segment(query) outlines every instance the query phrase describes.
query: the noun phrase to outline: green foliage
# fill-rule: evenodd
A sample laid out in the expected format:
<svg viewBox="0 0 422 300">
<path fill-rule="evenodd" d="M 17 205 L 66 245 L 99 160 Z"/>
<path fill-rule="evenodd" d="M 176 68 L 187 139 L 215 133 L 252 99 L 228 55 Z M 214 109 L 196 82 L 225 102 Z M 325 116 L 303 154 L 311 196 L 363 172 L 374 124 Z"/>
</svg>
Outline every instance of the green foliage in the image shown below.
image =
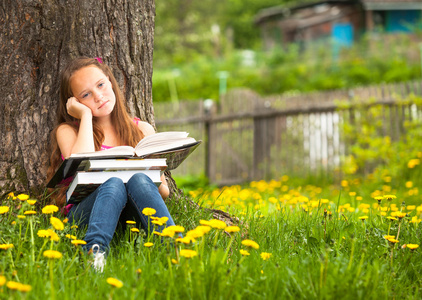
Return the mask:
<svg viewBox="0 0 422 300">
<path fill-rule="evenodd" d="M 400 178 L 400 181 L 394 181 L 392 186 L 397 189 L 402 182 L 401 180 L 412 181 L 414 186 L 422 185 L 420 160 L 422 157 L 422 134 L 420 130 L 421 120 L 415 117 L 420 109 L 421 98 L 411 95 L 406 99 L 399 100 L 399 106 L 385 107 L 378 105 L 374 105 L 370 106 L 364 105 L 354 111 L 353 123 L 347 122 L 343 125 L 345 142 L 352 146 L 349 155 L 345 160 L 343 171 L 353 177 L 368 176 L 376 181 L 383 180 L 383 178 Z"/>
<path fill-rule="evenodd" d="M 410 57 L 406 51 L 418 49 L 418 45 L 405 36 L 396 37 L 397 43 L 374 40 L 370 41 L 364 39 L 349 49 L 343 49 L 337 58 L 333 53 L 333 49 L 329 46 L 316 45 L 305 51 L 300 51 L 299 47 L 293 44 L 284 48 L 276 48 L 268 52 L 260 51 L 254 51 L 252 61 L 246 57 L 251 54 L 241 50 L 227 52 L 223 57 L 217 57 L 205 54 L 200 57 L 191 56 L 186 52 L 189 57 L 189 62 L 181 64 L 172 64 L 166 67 L 155 67 L 153 78 L 153 93 L 154 101 L 168 101 L 172 99 L 194 100 L 207 98 L 218 99 L 219 95 L 219 84 L 218 71 L 227 71 L 229 75 L 227 82 L 227 88 L 248 87 L 262 95 L 279 94 L 291 91 L 297 91 L 306 92 L 310 91 L 340 89 L 386 82 L 408 81 L 420 77 L 420 66 L 419 59 L 414 58 L 415 51 Z M 176 85 L 177 97 L 171 95 L 169 86 L 173 81 Z"/>
</svg>

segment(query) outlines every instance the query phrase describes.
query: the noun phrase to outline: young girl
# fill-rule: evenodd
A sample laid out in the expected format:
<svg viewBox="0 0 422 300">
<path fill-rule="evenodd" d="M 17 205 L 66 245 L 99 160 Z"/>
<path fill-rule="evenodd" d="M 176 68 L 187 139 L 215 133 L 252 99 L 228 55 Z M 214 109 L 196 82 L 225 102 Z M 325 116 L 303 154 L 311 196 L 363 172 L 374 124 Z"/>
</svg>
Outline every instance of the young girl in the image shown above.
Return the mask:
<svg viewBox="0 0 422 300">
<path fill-rule="evenodd" d="M 52 133 L 53 149 L 48 177 L 52 176 L 64 157 L 69 157 L 72 153 L 97 151 L 121 145 L 128 145 L 135 146 L 144 136 L 156 133 L 151 125 L 136 118 L 131 118 L 126 110 L 124 100 L 116 80 L 111 71 L 100 59 L 82 57 L 71 61 L 62 72 L 60 80 L 60 100 L 57 117 L 57 126 Z M 148 229 L 148 218 L 141 212 L 146 206 L 156 209 L 155 217 L 168 217 L 167 226 L 175 225 L 163 200 L 170 194 L 164 174 L 161 178 L 162 182 L 159 188 L 144 174 L 136 174 L 125 185 L 120 178 L 112 178 L 106 181 L 91 194 L 78 204 L 65 206 L 65 211 L 70 223 L 74 222 L 80 226 L 87 225 L 87 231 L 84 239 L 87 243 L 84 247 L 94 254 L 94 268 L 101 272 L 105 263 L 104 255 L 108 248 L 119 221 L 124 223 L 128 220 L 134 220 L 144 228 Z M 64 200 L 56 200 L 56 204 L 64 206 Z M 64 189 L 60 198 L 64 199 Z"/>
</svg>

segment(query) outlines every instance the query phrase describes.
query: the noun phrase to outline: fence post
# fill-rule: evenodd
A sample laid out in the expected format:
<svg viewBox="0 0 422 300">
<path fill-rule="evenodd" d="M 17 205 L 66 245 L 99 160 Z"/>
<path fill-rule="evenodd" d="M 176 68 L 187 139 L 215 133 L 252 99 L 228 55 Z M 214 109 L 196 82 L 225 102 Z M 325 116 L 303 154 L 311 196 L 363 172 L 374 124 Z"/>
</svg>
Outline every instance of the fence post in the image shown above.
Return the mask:
<svg viewBox="0 0 422 300">
<path fill-rule="evenodd" d="M 203 111 L 205 116 L 204 121 L 204 127 L 205 133 L 204 137 L 205 147 L 205 174 L 209 180 L 211 180 L 213 173 L 212 175 L 211 167 L 210 169 L 212 155 L 211 154 L 211 146 L 212 142 L 215 142 L 212 137 L 211 130 L 211 121 L 212 117 L 214 114 L 215 107 L 214 102 L 212 99 L 206 99 L 203 103 L 204 110 Z"/>
</svg>

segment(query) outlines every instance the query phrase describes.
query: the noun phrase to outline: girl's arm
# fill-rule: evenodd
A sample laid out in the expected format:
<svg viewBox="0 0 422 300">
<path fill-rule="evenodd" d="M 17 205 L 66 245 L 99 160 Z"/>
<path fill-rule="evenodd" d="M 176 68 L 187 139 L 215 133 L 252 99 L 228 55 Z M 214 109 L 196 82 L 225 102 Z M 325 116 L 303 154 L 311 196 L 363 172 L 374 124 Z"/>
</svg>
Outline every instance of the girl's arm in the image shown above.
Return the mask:
<svg viewBox="0 0 422 300">
<path fill-rule="evenodd" d="M 95 151 L 95 147 L 93 134 L 92 113 L 88 107 L 82 104 L 75 98 L 71 96 L 67 103 L 67 110 L 70 115 L 80 120 L 79 131 L 75 131 L 71 126 L 65 124 L 58 127 L 56 134 L 57 141 L 62 154 L 65 157 L 69 157 L 72 153 L 85 152 L 91 152 Z"/>
<path fill-rule="evenodd" d="M 164 173 L 161 177 L 161 181 L 162 181 L 161 185 L 159 187 L 159 192 L 163 199 L 166 199 L 169 195 L 170 193 L 165 176 L 164 177 Z"/>
</svg>

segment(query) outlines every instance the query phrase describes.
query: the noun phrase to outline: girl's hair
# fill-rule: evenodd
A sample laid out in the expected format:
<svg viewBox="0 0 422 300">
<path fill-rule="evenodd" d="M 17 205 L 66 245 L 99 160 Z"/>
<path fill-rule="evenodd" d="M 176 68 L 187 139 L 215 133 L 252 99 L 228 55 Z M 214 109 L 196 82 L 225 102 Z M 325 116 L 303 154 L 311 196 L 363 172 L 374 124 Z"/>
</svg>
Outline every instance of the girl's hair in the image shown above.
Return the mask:
<svg viewBox="0 0 422 300">
<path fill-rule="evenodd" d="M 51 178 L 62 161 L 61 153 L 57 143 L 56 135 L 57 129 L 60 125 L 66 124 L 74 128 L 77 133 L 79 126 L 79 120 L 71 116 L 67 112 L 66 105 L 68 98 L 73 96 L 70 84 L 70 81 L 75 72 L 85 67 L 92 66 L 96 67 L 102 71 L 109 79 L 112 85 L 112 88 L 116 97 L 116 103 L 111 114 L 112 124 L 116 130 L 118 139 L 120 144 L 134 146 L 145 136 L 143 134 L 135 124 L 132 117 L 128 113 L 125 104 L 125 100 L 116 80 L 109 67 L 95 58 L 80 57 L 71 61 L 65 68 L 61 74 L 60 79 L 60 100 L 57 113 L 56 125 L 51 135 L 51 146 L 52 148 L 50 160 L 50 165 L 47 172 L 47 181 Z M 93 127 L 95 150 L 99 151 L 104 140 L 104 133 L 98 125 L 94 116 L 93 118 Z M 63 200 L 59 201 L 57 199 L 55 204 L 62 204 Z"/>
</svg>

